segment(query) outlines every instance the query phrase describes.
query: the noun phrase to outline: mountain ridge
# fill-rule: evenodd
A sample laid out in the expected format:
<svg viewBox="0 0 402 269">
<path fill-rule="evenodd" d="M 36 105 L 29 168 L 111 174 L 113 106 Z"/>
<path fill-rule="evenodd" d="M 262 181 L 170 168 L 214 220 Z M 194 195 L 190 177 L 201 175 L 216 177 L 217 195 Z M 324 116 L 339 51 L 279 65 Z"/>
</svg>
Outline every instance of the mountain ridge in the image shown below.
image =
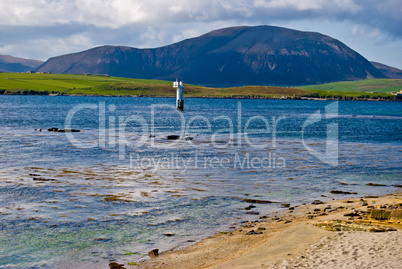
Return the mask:
<svg viewBox="0 0 402 269">
<path fill-rule="evenodd" d="M 0 72 L 25 72 L 33 70 L 37 68 L 42 64 L 45 63 L 42 61 L 29 59 L 16 57 L 8 55 L 0 55 Z"/>
<path fill-rule="evenodd" d="M 36 71 L 69 74 L 90 73 L 135 78 L 173 80 L 179 78 L 188 83 L 200 85 L 226 87 L 248 85 L 273 85 L 288 86 L 325 83 L 337 81 L 356 80 L 370 78 L 385 78 L 386 76 L 361 55 L 348 47 L 340 41 L 316 32 L 305 32 L 274 26 L 238 26 L 215 30 L 200 36 L 191 38 L 166 46 L 155 48 L 140 49 L 124 46 L 101 46 L 84 51 L 51 58 L 36 69 Z"/>
<path fill-rule="evenodd" d="M 401 70 L 397 68 L 393 67 L 380 63 L 372 61 L 371 60 L 371 64 L 385 75 L 389 78 L 394 79 L 402 79 L 402 70 Z"/>
</svg>

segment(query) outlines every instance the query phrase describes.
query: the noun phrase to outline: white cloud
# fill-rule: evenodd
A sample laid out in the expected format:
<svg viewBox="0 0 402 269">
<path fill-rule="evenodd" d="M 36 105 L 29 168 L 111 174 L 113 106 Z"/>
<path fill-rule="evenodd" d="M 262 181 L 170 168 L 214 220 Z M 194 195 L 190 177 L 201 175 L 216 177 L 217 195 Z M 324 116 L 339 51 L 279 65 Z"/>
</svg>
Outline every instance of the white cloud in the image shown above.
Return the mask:
<svg viewBox="0 0 402 269">
<path fill-rule="evenodd" d="M 78 34 L 63 38 L 44 38 L 27 40 L 24 42 L 18 42 L 11 44 L 0 46 L 0 54 L 11 55 L 20 57 L 44 60 L 51 56 L 55 56 L 59 55 L 78 51 L 89 48 L 95 45 L 91 41 L 89 37 L 82 34 Z"/>
<path fill-rule="evenodd" d="M 262 11 L 268 14 L 274 14 L 278 10 L 308 11 L 313 10 L 317 11 L 344 12 L 348 13 L 357 11 L 359 7 L 351 0 L 224 0 L 219 1 L 211 0 L 102 0 L 18 0 L 0 0 L 1 5 L 0 14 L 0 25 L 14 25 L 37 26 L 72 23 L 78 23 L 105 27 L 116 28 L 136 23 L 143 24 L 181 21 L 182 22 L 220 20 L 231 19 L 242 17 L 260 16 Z"/>
<path fill-rule="evenodd" d="M 295 29 L 317 31 L 342 40 L 364 38 L 364 42 L 359 43 L 376 42 L 383 36 L 390 36 L 398 40 L 402 40 L 402 0 L 230 0 L 73 0 L 0 0 L 0 53 L 28 56 L 29 51 L 32 58 L 43 58 L 81 50 L 104 44 L 140 47 L 154 47 L 168 44 L 199 35 L 218 28 L 241 25 L 253 25 L 268 24 L 282 26 L 288 25 Z M 335 26 L 321 27 L 324 21 Z M 342 33 L 336 28 L 340 25 L 348 25 L 342 28 Z M 299 22 L 304 22 L 309 27 L 301 27 Z M 350 30 L 356 25 L 355 34 Z"/>
</svg>

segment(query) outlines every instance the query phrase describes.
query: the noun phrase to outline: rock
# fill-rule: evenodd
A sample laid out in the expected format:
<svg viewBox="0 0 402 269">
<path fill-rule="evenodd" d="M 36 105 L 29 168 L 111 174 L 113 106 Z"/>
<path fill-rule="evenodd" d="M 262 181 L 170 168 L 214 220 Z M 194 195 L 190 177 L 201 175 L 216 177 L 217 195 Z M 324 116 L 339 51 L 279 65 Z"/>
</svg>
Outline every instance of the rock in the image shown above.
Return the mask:
<svg viewBox="0 0 402 269">
<path fill-rule="evenodd" d="M 248 232 L 247 231 L 246 235 L 255 235 L 262 234 L 264 233 L 260 231 L 256 231 L 252 230 Z"/>
<path fill-rule="evenodd" d="M 169 237 L 175 236 L 175 234 L 173 233 L 165 233 L 162 235 Z"/>
<path fill-rule="evenodd" d="M 181 137 L 178 135 L 168 135 L 167 138 L 167 140 L 177 140 Z"/>
<path fill-rule="evenodd" d="M 125 269 L 124 265 L 122 264 L 120 264 L 113 262 L 109 264 L 109 268 L 112 269 Z"/>
<path fill-rule="evenodd" d="M 251 215 L 258 215 L 261 213 L 254 211 L 249 211 L 247 212 L 246 213 L 246 214 Z"/>
<path fill-rule="evenodd" d="M 391 211 L 384 210 L 380 209 L 372 209 L 368 211 L 368 217 L 373 219 L 380 220 L 389 220 L 391 216 Z"/>
<path fill-rule="evenodd" d="M 58 129 L 57 133 L 58 132 L 70 132 L 68 133 L 73 132 L 80 132 L 80 130 L 70 129 Z"/>
<path fill-rule="evenodd" d="M 371 227 L 367 228 L 367 231 L 370 232 L 385 232 L 386 230 L 382 228 L 374 227 Z"/>
<path fill-rule="evenodd" d="M 388 186 L 384 184 L 383 184 L 369 183 L 365 184 L 368 186 Z"/>
<path fill-rule="evenodd" d="M 242 201 L 250 203 L 257 203 L 264 204 L 273 203 L 277 203 L 279 202 L 275 202 L 267 200 L 261 200 L 253 199 L 249 199 L 245 198 L 247 199 L 242 199 Z"/>
<path fill-rule="evenodd" d="M 53 127 L 54 128 L 48 128 L 47 130 L 50 132 L 58 132 L 62 133 L 67 132 L 80 132 L 80 130 L 72 129 L 61 129 Z"/>
<path fill-rule="evenodd" d="M 289 208 L 290 206 L 290 204 L 281 204 L 281 207 L 285 208 Z"/>
<path fill-rule="evenodd" d="M 337 190 L 333 190 L 329 192 L 332 194 L 358 194 L 355 192 L 341 191 Z"/>
<path fill-rule="evenodd" d="M 148 253 L 148 255 L 152 258 L 158 257 L 159 253 L 158 254 L 159 250 L 160 249 L 152 249 L 154 250 L 150 250 Z"/>
<path fill-rule="evenodd" d="M 325 204 L 320 200 L 315 200 L 311 203 L 314 205 Z"/>
<path fill-rule="evenodd" d="M 41 129 L 35 129 L 35 131 L 37 131 L 41 132 L 43 130 Z"/>
<path fill-rule="evenodd" d="M 36 181 L 55 181 L 55 179 L 51 179 L 41 178 L 33 177 L 33 180 Z"/>
<path fill-rule="evenodd" d="M 402 185 L 391 185 L 394 187 L 402 188 Z"/>
<path fill-rule="evenodd" d="M 248 206 L 243 209 L 245 210 L 249 210 L 253 208 L 257 208 L 255 207 L 257 206 L 251 205 Z"/>
<path fill-rule="evenodd" d="M 356 212 L 352 212 L 350 213 L 344 214 L 344 216 L 355 217 L 359 216 L 361 215 Z"/>
</svg>

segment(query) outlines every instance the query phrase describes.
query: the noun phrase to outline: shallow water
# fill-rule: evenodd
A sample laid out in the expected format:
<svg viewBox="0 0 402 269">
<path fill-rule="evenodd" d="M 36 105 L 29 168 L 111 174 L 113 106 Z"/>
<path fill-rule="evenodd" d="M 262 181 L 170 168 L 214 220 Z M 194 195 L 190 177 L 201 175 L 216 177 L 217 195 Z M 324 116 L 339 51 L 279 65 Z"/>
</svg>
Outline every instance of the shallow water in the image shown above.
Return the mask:
<svg viewBox="0 0 402 269">
<path fill-rule="evenodd" d="M 287 203 L 294 205 L 344 196 L 330 194 L 331 190 L 357 192 L 357 196 L 384 194 L 396 190 L 392 185 L 401 184 L 402 128 L 402 104 L 397 102 L 348 102 L 271 100 L 186 99 L 184 114 L 176 112 L 173 98 L 50 97 L 46 96 L 0 96 L 0 236 L 0 268 L 26 267 L 51 268 L 76 267 L 89 268 L 108 264 L 111 260 L 122 263 L 135 262 L 143 258 L 150 249 L 157 248 L 164 251 L 176 246 L 185 245 L 220 231 L 230 230 L 244 220 L 250 220 L 282 209 L 280 204 Z M 279 203 L 259 204 L 251 212 L 243 209 L 250 204 L 241 201 L 245 198 L 268 200 Z M 81 129 L 81 133 L 53 133 L 45 130 L 51 127 Z M 189 135 L 193 140 L 166 141 L 168 134 Z M 369 182 L 385 184 L 385 187 L 368 187 Z"/>
</svg>

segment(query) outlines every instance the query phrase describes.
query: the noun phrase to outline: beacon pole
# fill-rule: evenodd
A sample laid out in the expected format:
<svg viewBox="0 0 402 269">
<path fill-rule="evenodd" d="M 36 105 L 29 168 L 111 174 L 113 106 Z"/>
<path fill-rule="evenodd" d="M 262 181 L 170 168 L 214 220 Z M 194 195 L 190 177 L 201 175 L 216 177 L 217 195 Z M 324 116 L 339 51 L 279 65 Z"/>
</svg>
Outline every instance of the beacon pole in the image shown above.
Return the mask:
<svg viewBox="0 0 402 269">
<path fill-rule="evenodd" d="M 177 102 L 176 100 L 177 110 L 179 111 L 183 111 L 184 107 L 183 95 L 184 83 L 182 81 L 176 80 L 177 81 L 173 82 L 173 87 L 177 89 Z"/>
</svg>

